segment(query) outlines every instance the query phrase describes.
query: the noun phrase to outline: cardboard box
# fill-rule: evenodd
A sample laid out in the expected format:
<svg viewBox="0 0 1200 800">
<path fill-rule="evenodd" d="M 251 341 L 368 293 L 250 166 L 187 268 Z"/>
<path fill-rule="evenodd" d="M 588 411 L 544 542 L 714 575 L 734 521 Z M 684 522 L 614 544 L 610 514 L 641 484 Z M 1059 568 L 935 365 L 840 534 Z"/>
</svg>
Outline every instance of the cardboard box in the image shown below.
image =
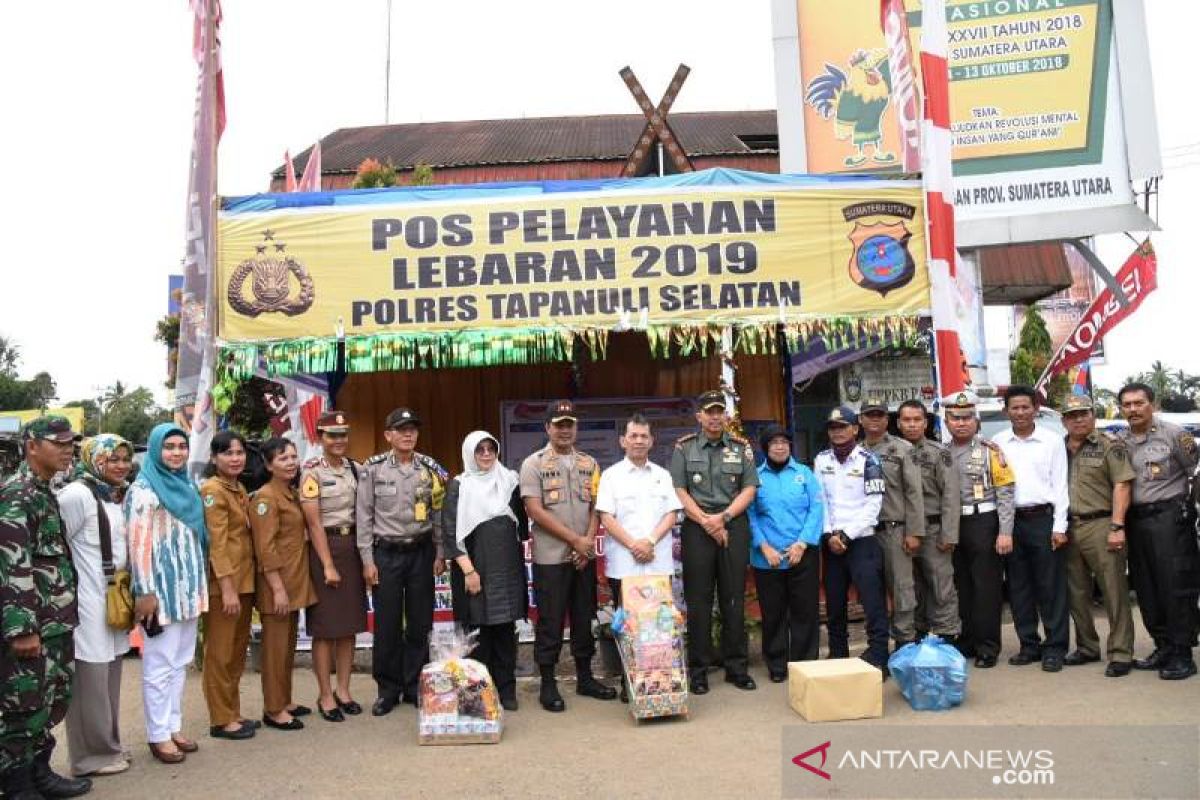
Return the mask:
<svg viewBox="0 0 1200 800">
<path fill-rule="evenodd" d="M 809 722 L 833 721 L 883 717 L 882 671 L 858 658 L 789 662 L 789 697 L 792 708 Z"/>
</svg>

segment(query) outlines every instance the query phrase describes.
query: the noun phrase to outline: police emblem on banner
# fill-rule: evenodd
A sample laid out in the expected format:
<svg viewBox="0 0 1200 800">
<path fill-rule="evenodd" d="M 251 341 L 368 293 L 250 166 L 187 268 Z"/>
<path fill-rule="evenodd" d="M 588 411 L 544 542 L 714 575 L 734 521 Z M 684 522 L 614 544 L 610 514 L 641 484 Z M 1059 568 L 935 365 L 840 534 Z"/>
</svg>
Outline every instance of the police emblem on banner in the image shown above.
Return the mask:
<svg viewBox="0 0 1200 800">
<path fill-rule="evenodd" d="M 285 252 L 285 243 L 274 241 L 274 232 L 263 230 L 264 241 L 256 246 L 257 256 L 242 261 L 232 273 L 227 289 L 227 297 L 231 308 L 238 313 L 252 318 L 268 312 L 277 312 L 289 316 L 300 315 L 311 307 L 315 298 L 315 288 L 312 278 L 302 263 Z M 245 296 L 247 278 L 250 283 L 250 297 Z"/>
<path fill-rule="evenodd" d="M 844 220 L 855 223 L 848 235 L 852 248 L 849 264 L 849 274 L 852 281 L 862 288 L 879 292 L 882 296 L 909 283 L 915 275 L 916 266 L 908 247 L 912 234 L 903 221 L 913 219 L 916 209 L 908 204 L 893 202 L 863 202 L 843 208 Z M 883 221 L 879 217 L 892 217 Z M 868 216 L 872 221 L 863 221 Z"/>
</svg>

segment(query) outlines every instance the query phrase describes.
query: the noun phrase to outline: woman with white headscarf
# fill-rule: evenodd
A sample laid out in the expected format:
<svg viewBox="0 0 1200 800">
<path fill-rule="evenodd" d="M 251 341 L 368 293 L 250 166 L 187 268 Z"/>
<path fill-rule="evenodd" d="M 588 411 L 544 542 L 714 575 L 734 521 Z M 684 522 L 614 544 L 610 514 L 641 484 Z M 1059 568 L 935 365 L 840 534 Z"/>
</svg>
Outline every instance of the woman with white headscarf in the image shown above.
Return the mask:
<svg viewBox="0 0 1200 800">
<path fill-rule="evenodd" d="M 497 439 L 483 430 L 469 433 L 462 446 L 463 473 L 449 483 L 442 513 L 445 554 L 454 564 L 451 579 L 455 620 L 478 631 L 478 641 L 471 657 L 485 663 L 495 683 L 504 709 L 516 711 L 515 672 L 517 643 L 515 621 L 527 617 L 528 601 L 522 541 L 527 538 L 527 520 L 520 495 L 518 474 L 500 463 Z"/>
</svg>

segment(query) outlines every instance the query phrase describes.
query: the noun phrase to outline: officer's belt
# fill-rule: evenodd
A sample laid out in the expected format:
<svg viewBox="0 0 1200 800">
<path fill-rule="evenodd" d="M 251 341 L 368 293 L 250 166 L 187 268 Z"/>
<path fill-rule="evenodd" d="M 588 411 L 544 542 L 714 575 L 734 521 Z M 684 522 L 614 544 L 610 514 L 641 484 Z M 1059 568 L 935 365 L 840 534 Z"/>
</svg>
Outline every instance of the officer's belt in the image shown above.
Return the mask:
<svg viewBox="0 0 1200 800">
<path fill-rule="evenodd" d="M 1180 507 L 1184 502 L 1185 496 L 1181 495 L 1176 497 L 1165 500 L 1141 504 L 1135 504 L 1130 507 L 1127 516 L 1133 518 L 1143 518 L 1155 515 L 1165 510 Z"/>
<path fill-rule="evenodd" d="M 1071 522 L 1077 523 L 1110 517 L 1112 512 L 1111 510 L 1106 510 L 1091 512 L 1080 514 L 1073 514 L 1068 517 Z"/>
<path fill-rule="evenodd" d="M 926 515 L 925 519 L 927 523 L 940 523 L 941 519 L 941 514 L 934 514 L 932 515 Z"/>
<path fill-rule="evenodd" d="M 393 552 L 409 552 L 417 550 L 431 542 L 432 537 L 427 535 L 414 539 L 399 539 L 378 537 L 373 541 L 374 547 Z"/>
<path fill-rule="evenodd" d="M 905 523 L 902 521 L 880 520 L 875 526 L 875 530 L 881 531 L 887 527 L 902 527 Z"/>
<path fill-rule="evenodd" d="M 1030 517 L 1050 515 L 1053 514 L 1054 506 L 1049 503 L 1045 503 L 1020 507 L 1015 508 L 1015 515 L 1019 517 Z"/>
<path fill-rule="evenodd" d="M 961 514 L 964 516 L 989 513 L 997 510 L 997 504 L 991 501 L 974 504 L 964 504 L 961 509 Z"/>
<path fill-rule="evenodd" d="M 342 536 L 348 536 L 355 535 L 356 531 L 356 526 L 352 524 L 348 525 L 334 526 L 325 526 L 324 529 L 325 533 L 329 535 Z"/>
</svg>

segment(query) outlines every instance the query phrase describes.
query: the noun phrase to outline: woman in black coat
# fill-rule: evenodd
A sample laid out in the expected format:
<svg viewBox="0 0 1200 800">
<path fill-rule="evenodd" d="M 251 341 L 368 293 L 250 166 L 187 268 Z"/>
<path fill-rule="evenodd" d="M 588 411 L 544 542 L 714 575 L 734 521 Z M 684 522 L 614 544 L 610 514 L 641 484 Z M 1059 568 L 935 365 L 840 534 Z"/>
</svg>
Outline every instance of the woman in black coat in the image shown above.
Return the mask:
<svg viewBox="0 0 1200 800">
<path fill-rule="evenodd" d="M 485 431 L 475 431 L 465 438 L 462 449 L 464 472 L 449 483 L 442 513 L 442 526 L 446 556 L 454 561 L 451 578 L 455 620 L 478 631 L 478 639 L 471 657 L 486 665 L 497 688 L 503 708 L 514 712 L 518 706 L 515 689 L 517 639 L 515 621 L 527 617 L 528 599 L 522 540 L 527 538 L 527 520 L 519 491 L 517 474 L 499 462 L 497 439 Z"/>
</svg>

